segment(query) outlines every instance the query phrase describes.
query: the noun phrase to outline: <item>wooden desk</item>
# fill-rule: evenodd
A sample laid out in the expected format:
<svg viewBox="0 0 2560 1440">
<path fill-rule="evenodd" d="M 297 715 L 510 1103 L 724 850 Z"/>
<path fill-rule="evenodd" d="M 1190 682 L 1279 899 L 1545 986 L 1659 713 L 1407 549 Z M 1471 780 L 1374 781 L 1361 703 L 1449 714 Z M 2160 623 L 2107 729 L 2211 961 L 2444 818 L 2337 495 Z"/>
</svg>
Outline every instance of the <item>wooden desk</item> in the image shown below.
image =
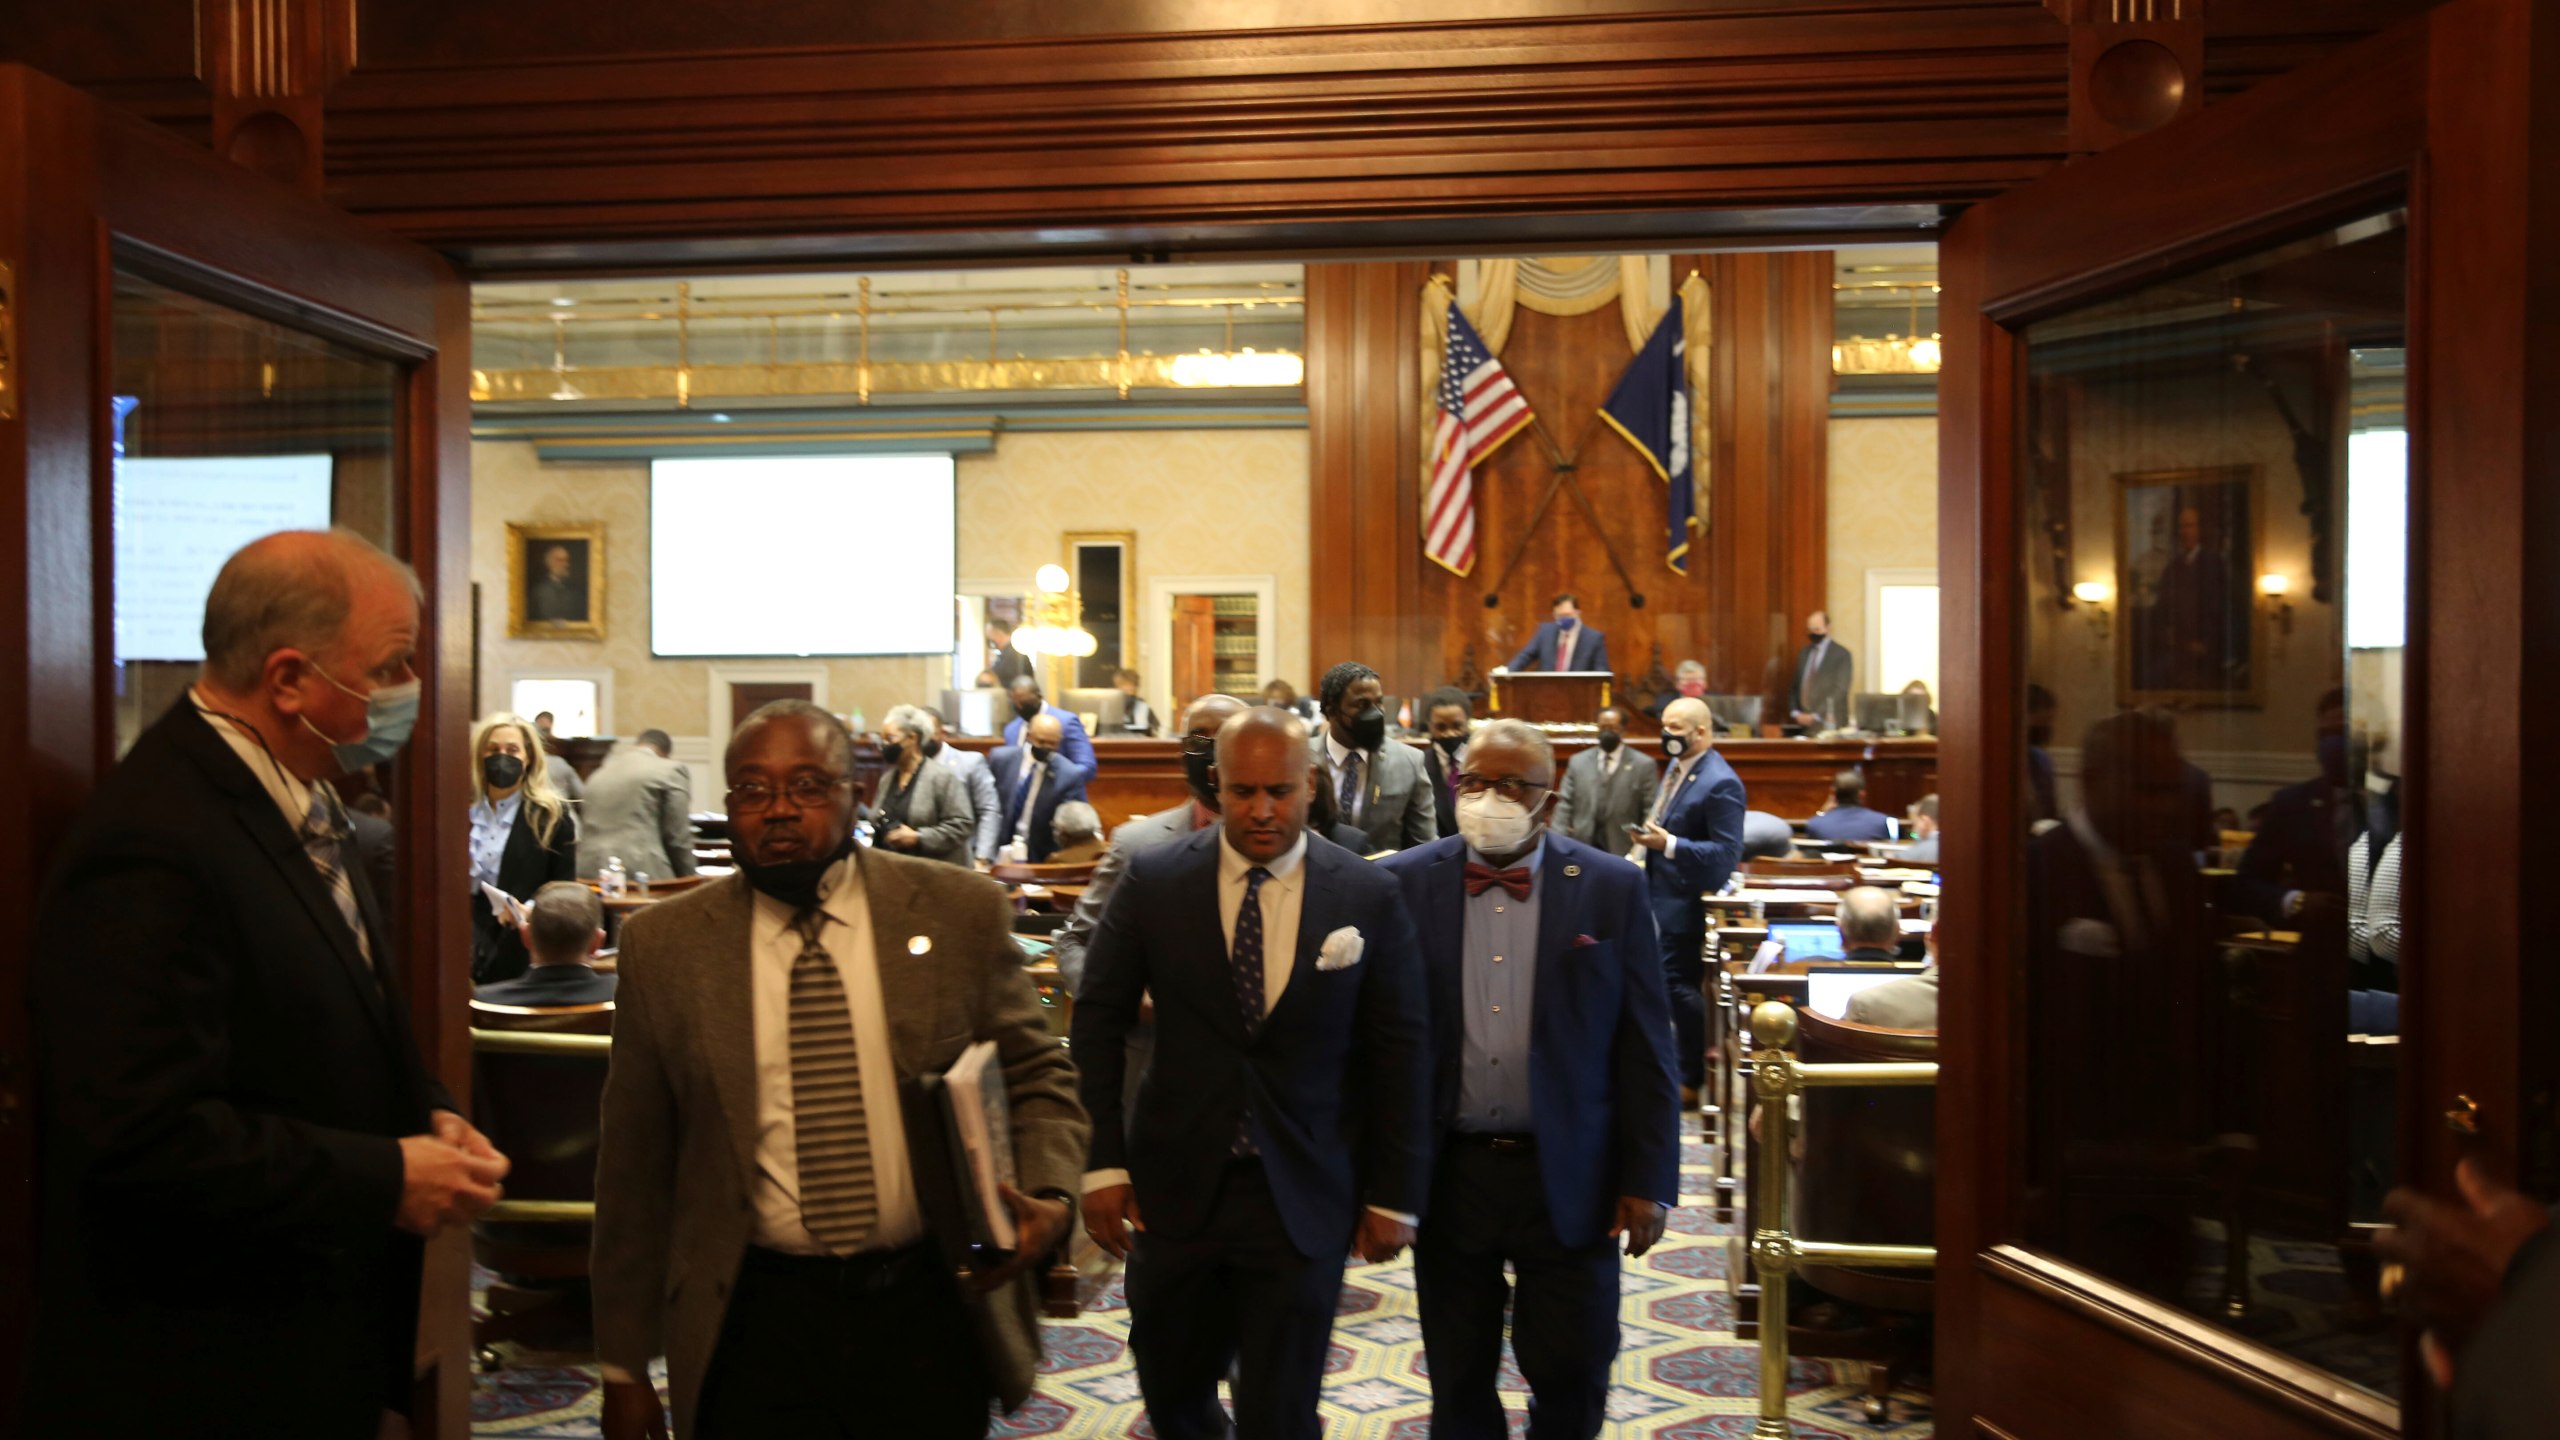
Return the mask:
<svg viewBox="0 0 2560 1440">
<path fill-rule="evenodd" d="M 1607 672 L 1524 672 L 1505 675 L 1489 683 L 1489 709 L 1494 716 L 1547 724 L 1591 725 L 1599 710 L 1613 703 L 1614 676 Z"/>
<path fill-rule="evenodd" d="M 1817 741 L 1747 738 L 1721 739 L 1715 747 L 1744 782 L 1750 807 L 1797 820 L 1811 815 L 1830 799 L 1835 772 L 1853 765 L 1865 769 L 1871 806 L 1892 815 L 1937 788 L 1937 741 L 1929 737 L 1862 741 Z M 1182 804 L 1188 797 L 1179 739 L 1102 738 L 1094 740 L 1098 771 L 1088 786 L 1088 797 L 1109 827 Z M 1596 741 L 1583 735 L 1556 739 L 1559 768 Z M 946 743 L 984 753 L 1002 745 L 996 738 L 951 736 Z M 1629 736 L 1627 746 L 1662 761 L 1657 739 Z M 876 757 L 867 753 L 857 773 L 876 774 Z"/>
</svg>

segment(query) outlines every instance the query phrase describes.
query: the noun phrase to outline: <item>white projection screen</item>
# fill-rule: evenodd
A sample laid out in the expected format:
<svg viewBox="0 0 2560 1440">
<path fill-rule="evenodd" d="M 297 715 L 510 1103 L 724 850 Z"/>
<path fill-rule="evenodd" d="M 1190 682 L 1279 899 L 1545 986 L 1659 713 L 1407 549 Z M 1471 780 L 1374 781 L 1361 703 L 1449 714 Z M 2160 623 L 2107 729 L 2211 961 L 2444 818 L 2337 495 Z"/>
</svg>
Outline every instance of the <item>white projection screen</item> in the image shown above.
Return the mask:
<svg viewBox="0 0 2560 1440">
<path fill-rule="evenodd" d="M 651 652 L 664 657 L 791 657 L 949 654 L 953 647 L 956 541 L 954 461 L 948 454 L 659 459 L 652 464 L 650 573 Z"/>
<path fill-rule="evenodd" d="M 331 525 L 333 459 L 327 454 L 225 457 L 124 457 L 114 462 L 114 619 L 117 661 L 202 661 L 201 631 L 206 599 L 217 573 L 230 555 L 251 541 L 282 529 L 326 529 Z"/>
</svg>

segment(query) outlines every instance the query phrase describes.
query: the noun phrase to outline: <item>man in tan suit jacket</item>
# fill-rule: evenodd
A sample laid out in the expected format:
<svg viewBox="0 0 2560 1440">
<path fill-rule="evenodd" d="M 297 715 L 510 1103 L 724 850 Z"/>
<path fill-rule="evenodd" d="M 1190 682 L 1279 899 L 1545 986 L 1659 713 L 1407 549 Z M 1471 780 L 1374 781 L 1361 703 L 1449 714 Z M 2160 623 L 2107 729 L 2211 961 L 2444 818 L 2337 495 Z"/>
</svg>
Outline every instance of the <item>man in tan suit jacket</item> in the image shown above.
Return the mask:
<svg viewBox="0 0 2560 1440">
<path fill-rule="evenodd" d="M 804 702 L 779 702 L 752 715 L 730 744 L 726 767 L 741 872 L 638 912 L 623 929 L 615 1042 L 603 1110 L 593 1265 L 596 1336 L 607 1379 L 604 1433 L 611 1438 L 665 1433 L 645 1367 L 667 1357 L 678 1433 L 690 1439 L 862 1431 L 924 1439 L 985 1433 L 989 1396 L 1011 1411 L 1030 1393 L 1039 1350 L 1034 1287 L 1041 1257 L 1064 1233 L 1089 1131 L 1068 1057 L 1047 1030 L 1010 933 L 1010 910 L 998 886 L 963 869 L 851 847 L 851 739 L 840 722 Z M 924 1173 L 898 1098 L 917 1076 L 942 1072 L 978 1040 L 997 1043 L 1019 1189 L 1005 1195 L 1024 1234 L 1015 1259 L 956 1284 L 967 1252 L 947 1212 L 937 1217 L 938 1175 Z"/>
</svg>

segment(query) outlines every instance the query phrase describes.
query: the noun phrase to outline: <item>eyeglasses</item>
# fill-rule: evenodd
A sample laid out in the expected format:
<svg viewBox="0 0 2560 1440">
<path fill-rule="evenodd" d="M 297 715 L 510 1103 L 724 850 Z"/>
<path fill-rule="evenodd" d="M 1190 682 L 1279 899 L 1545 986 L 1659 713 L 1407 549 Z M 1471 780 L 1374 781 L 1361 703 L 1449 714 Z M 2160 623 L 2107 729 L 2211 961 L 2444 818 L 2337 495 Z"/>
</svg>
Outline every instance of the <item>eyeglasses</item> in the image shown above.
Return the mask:
<svg viewBox="0 0 2560 1440">
<path fill-rule="evenodd" d="M 1187 733 L 1182 738 L 1182 753 L 1186 756 L 1213 756 L 1215 752 L 1216 736 Z"/>
<path fill-rule="evenodd" d="M 1522 803 L 1531 796 L 1545 792 L 1553 787 L 1514 778 L 1495 780 L 1469 772 L 1461 772 L 1455 778 L 1456 789 L 1462 794 L 1475 795 L 1490 790 L 1504 800 L 1515 804 Z"/>
<path fill-rule="evenodd" d="M 754 813 L 770 808 L 778 796 L 786 797 L 795 808 L 810 809 L 826 803 L 835 789 L 849 783 L 850 776 L 803 774 L 792 777 L 777 791 L 775 787 L 759 782 L 748 782 L 729 788 L 726 798 L 729 810 L 734 813 Z"/>
</svg>

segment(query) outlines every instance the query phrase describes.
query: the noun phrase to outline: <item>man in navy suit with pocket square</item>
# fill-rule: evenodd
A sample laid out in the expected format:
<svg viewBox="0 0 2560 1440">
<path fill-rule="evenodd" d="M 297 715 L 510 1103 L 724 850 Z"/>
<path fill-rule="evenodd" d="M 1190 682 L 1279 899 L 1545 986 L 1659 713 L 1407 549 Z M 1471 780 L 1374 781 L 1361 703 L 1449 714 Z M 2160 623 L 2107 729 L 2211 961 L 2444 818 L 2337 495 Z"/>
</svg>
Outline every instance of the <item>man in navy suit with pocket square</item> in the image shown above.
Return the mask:
<svg viewBox="0 0 2560 1440">
<path fill-rule="evenodd" d="M 1577 597 L 1567 592 L 1553 598 L 1550 621 L 1542 623 L 1531 639 L 1509 660 L 1508 669 L 1553 672 L 1608 672 L 1610 668 L 1605 634 L 1581 622 Z"/>
<path fill-rule="evenodd" d="M 1218 733 L 1215 761 L 1220 825 L 1132 858 L 1091 939 L 1072 1033 L 1095 1128 L 1084 1184 L 1083 1223 L 1099 1246 L 1128 1261 L 1131 1348 L 1154 1433 L 1165 1440 L 1202 1440 L 1231 1433 L 1215 1392 L 1232 1370 L 1235 1431 L 1245 1440 L 1312 1440 L 1322 1432 L 1316 1409 L 1347 1251 L 1381 1262 L 1409 1244 L 1427 1194 L 1431 1049 L 1419 949 L 1394 879 L 1306 829 L 1312 772 L 1305 724 L 1284 712 L 1260 707 L 1231 718 Z M 1157 1047 L 1145 1077 L 1128 1075 L 1124 1041 L 1151 994 Z M 1124 1121 L 1123 1087 L 1138 1084 L 1134 1121 Z"/>
<path fill-rule="evenodd" d="M 1415 1245 L 1418 1300 L 1433 1397 L 1430 1433 L 1439 1440 L 1507 1440 L 1497 1385 L 1507 1300 L 1514 1353 L 1530 1388 L 1530 1440 L 1589 1440 L 1600 1432 L 1618 1339 L 1619 1236 L 1629 1257 L 1644 1254 L 1659 1238 L 1677 1193 L 1679 1105 L 1657 931 L 1643 874 L 1629 862 L 1548 830 L 1558 802 L 1553 745 L 1538 728 L 1500 719 L 1477 731 L 1458 777 L 1457 834 L 1379 863 L 1399 882 L 1423 940 L 1436 1057 L 1433 1112 L 1436 1159 L 1431 1204 Z"/>
<path fill-rule="evenodd" d="M 1632 837 L 1641 849 L 1678 1038 L 1678 1061 L 1683 1085 L 1693 1091 L 1703 1085 L 1705 1040 L 1704 959 L 1701 951 L 1704 929 L 1704 895 L 1721 889 L 1740 863 L 1747 796 L 1738 775 L 1712 748 L 1713 716 L 1704 700 L 1684 696 L 1664 709 L 1662 742 L 1667 766 L 1646 823 Z"/>
</svg>

